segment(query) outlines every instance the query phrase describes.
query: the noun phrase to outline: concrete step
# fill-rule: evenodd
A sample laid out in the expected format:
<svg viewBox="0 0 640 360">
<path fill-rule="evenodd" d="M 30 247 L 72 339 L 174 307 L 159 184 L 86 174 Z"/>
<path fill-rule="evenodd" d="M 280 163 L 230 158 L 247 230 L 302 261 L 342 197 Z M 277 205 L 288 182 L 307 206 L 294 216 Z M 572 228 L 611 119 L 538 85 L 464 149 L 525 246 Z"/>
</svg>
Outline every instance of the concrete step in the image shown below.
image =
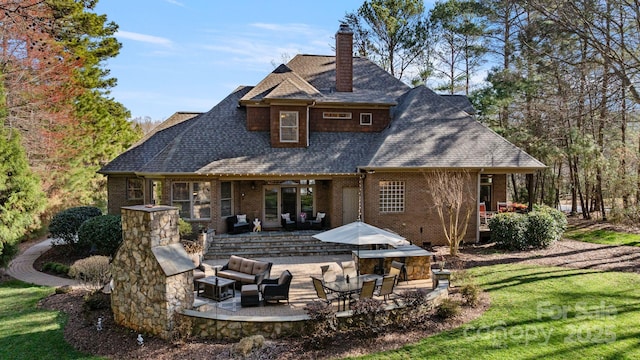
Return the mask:
<svg viewBox="0 0 640 360">
<path fill-rule="evenodd" d="M 278 233 L 267 232 L 259 234 L 253 233 L 233 235 L 228 235 L 214 236 L 209 243 L 209 247 L 204 257 L 208 260 L 228 258 L 231 254 L 246 257 L 302 256 L 314 256 L 348 254 L 355 249 L 353 246 L 322 242 L 311 237 L 315 232 L 296 233 L 280 232 Z"/>
</svg>

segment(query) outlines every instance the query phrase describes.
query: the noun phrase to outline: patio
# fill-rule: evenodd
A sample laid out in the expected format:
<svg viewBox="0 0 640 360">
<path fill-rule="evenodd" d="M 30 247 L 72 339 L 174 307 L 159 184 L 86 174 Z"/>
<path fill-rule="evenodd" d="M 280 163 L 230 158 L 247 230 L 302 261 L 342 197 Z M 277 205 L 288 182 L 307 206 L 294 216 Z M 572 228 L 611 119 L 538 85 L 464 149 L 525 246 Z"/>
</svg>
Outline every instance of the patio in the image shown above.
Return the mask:
<svg viewBox="0 0 640 360">
<path fill-rule="evenodd" d="M 304 308 L 306 304 L 318 299 L 311 280 L 311 276 L 321 277 L 321 266 L 333 263 L 351 260 L 351 255 L 305 256 L 275 257 L 254 258 L 258 260 L 273 262 L 271 273 L 271 278 L 277 278 L 283 270 L 289 270 L 293 275 L 289 296 L 289 304 L 285 301 L 281 301 L 280 304 L 271 304 L 252 307 L 240 307 L 240 291 L 236 291 L 236 299 L 229 299 L 219 303 L 203 297 L 196 297 L 195 304 L 200 312 L 206 312 L 215 317 L 219 315 L 227 319 L 231 317 L 237 318 L 252 317 L 287 317 L 298 318 L 306 315 Z M 421 288 L 431 289 L 432 285 L 431 278 L 422 280 L 402 281 L 395 287 L 394 292 L 399 292 L 403 290 Z M 207 260 L 206 263 L 213 266 L 226 264 L 227 259 L 222 260 Z M 337 312 L 338 304 L 334 300 L 333 305 Z M 233 312 L 233 301 L 237 303 Z"/>
</svg>

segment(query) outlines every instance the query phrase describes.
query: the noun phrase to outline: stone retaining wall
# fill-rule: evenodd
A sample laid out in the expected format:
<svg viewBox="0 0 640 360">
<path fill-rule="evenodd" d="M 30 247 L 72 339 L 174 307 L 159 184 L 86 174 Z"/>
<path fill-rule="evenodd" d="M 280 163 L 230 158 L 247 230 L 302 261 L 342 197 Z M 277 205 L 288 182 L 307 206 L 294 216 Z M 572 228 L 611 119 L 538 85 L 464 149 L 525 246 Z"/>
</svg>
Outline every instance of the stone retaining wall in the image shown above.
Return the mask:
<svg viewBox="0 0 640 360">
<path fill-rule="evenodd" d="M 310 319 L 307 315 L 283 317 L 269 316 L 263 317 L 251 316 L 218 315 L 213 312 L 202 312 L 194 310 L 183 310 L 182 314 L 192 322 L 192 335 L 200 338 L 232 340 L 237 340 L 254 335 L 261 335 L 267 338 L 276 339 L 291 336 L 299 336 L 306 335 L 310 329 L 307 323 Z M 444 298 L 448 297 L 449 282 L 442 279 L 436 289 L 426 294 L 427 302 L 432 306 L 436 306 Z M 337 313 L 338 328 L 348 328 L 350 324 L 351 311 L 345 311 Z M 402 311 L 402 306 L 391 305 L 387 307 L 387 311 L 393 312 Z"/>
</svg>

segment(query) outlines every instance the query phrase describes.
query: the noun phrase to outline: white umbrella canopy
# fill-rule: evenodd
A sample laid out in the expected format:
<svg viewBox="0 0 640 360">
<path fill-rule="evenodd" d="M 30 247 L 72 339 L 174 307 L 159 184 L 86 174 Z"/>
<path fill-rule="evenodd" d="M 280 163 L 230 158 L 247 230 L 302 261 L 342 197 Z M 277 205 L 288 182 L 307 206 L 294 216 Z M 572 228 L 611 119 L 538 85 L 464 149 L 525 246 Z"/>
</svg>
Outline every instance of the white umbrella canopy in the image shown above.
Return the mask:
<svg viewBox="0 0 640 360">
<path fill-rule="evenodd" d="M 341 243 L 345 244 L 358 245 L 388 244 L 394 247 L 411 244 L 403 237 L 394 233 L 365 223 L 360 221 L 356 221 L 312 236 L 312 237 L 325 242 Z"/>
</svg>

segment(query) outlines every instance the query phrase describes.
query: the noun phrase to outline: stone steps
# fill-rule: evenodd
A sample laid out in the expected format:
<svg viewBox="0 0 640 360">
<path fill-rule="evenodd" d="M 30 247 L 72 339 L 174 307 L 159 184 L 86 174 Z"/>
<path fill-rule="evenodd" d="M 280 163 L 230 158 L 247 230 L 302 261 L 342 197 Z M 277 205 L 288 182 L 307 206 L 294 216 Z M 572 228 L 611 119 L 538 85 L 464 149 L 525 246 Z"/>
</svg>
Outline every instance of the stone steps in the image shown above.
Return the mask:
<svg viewBox="0 0 640 360">
<path fill-rule="evenodd" d="M 204 256 L 206 260 L 223 259 L 227 258 L 231 255 L 235 255 L 250 258 L 267 257 L 304 256 L 314 256 L 348 254 L 355 249 L 354 246 L 322 242 L 311 237 L 318 232 L 312 231 L 296 231 L 294 232 L 273 232 L 251 233 L 232 235 L 225 234 L 213 236 L 207 251 Z"/>
</svg>

